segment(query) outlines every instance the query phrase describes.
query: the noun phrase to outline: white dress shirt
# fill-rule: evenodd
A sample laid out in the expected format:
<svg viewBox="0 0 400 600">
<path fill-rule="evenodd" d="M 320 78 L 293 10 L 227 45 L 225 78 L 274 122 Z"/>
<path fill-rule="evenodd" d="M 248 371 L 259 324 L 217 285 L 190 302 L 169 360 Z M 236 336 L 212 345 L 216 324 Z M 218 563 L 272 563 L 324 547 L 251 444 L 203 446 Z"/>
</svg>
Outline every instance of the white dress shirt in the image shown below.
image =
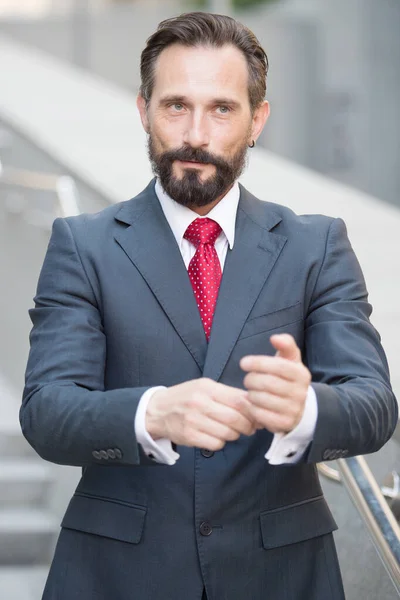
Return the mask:
<svg viewBox="0 0 400 600">
<path fill-rule="evenodd" d="M 265 456 L 269 463 L 274 465 L 286 463 L 295 463 L 300 459 L 313 437 L 318 413 L 316 395 L 311 385 L 308 390 L 303 416 L 297 427 L 287 434 L 275 434 L 270 447 Z M 202 218 L 192 210 L 177 203 L 168 196 L 157 178 L 155 190 L 165 216 L 174 235 L 187 269 L 196 250 L 195 246 L 183 237 L 188 226 L 197 218 Z M 223 270 L 227 252 L 233 248 L 235 236 L 235 223 L 240 194 L 239 184 L 236 182 L 229 192 L 222 199 L 206 216 L 217 222 L 222 230 L 215 243 L 215 248 Z M 172 465 L 179 459 L 180 455 L 173 450 L 170 440 L 166 439 L 153 440 L 146 429 L 145 421 L 147 406 L 154 392 L 160 389 L 166 389 L 161 386 L 157 386 L 146 391 L 140 399 L 135 419 L 135 431 L 137 442 L 140 443 L 146 455 L 150 456 L 157 462 Z"/>
</svg>

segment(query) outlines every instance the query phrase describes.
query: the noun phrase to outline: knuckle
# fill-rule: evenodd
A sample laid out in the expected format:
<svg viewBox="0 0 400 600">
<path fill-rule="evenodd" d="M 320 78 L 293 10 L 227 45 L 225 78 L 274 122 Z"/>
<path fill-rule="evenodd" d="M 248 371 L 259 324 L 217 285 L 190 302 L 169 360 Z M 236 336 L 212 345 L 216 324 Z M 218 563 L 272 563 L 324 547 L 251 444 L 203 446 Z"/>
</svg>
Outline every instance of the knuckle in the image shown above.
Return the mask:
<svg viewBox="0 0 400 600">
<path fill-rule="evenodd" d="M 243 433 L 246 435 L 250 435 L 253 433 L 254 429 L 254 424 L 246 419 L 246 420 L 243 427 Z"/>
<path fill-rule="evenodd" d="M 192 397 L 188 397 L 185 401 L 183 408 L 183 419 L 187 419 L 190 414 L 197 408 L 197 403 L 196 399 Z"/>
<path fill-rule="evenodd" d="M 235 426 L 237 424 L 238 418 L 233 412 L 228 412 L 230 413 L 227 413 L 224 420 L 226 426 L 227 425 L 229 427 Z"/>
<path fill-rule="evenodd" d="M 217 451 L 222 449 L 225 445 L 225 441 L 220 439 L 215 439 L 207 445 L 209 450 Z"/>
<path fill-rule="evenodd" d="M 209 391 L 215 384 L 215 382 L 211 379 L 207 377 L 205 377 L 200 380 L 201 382 L 201 388 L 205 391 Z"/>
<path fill-rule="evenodd" d="M 246 411 L 248 406 L 248 403 L 247 399 L 242 396 L 238 396 L 234 398 L 233 407 L 238 412 L 242 413 Z"/>
<path fill-rule="evenodd" d="M 243 382 L 246 388 L 251 388 L 253 380 L 252 373 L 248 373 L 244 378 Z"/>
<path fill-rule="evenodd" d="M 227 431 L 225 437 L 227 441 L 233 441 L 237 440 L 240 436 L 240 433 L 237 431 L 233 429 L 227 429 Z"/>
<path fill-rule="evenodd" d="M 240 410 L 242 406 L 243 402 L 243 400 L 241 396 L 234 396 L 232 399 L 231 405 L 233 409 L 238 410 Z"/>
<path fill-rule="evenodd" d="M 187 401 L 187 408 L 190 410 L 196 410 L 201 407 L 204 403 L 204 398 L 203 394 L 196 390 L 191 394 L 188 396 Z"/>
</svg>

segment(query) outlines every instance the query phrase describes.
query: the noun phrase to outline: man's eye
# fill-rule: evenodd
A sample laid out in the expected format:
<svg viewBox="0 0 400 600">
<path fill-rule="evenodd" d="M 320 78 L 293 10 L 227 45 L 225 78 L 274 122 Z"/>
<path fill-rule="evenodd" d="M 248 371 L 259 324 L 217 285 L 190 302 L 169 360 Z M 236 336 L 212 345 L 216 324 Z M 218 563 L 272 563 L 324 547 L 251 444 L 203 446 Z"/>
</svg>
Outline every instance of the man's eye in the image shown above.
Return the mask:
<svg viewBox="0 0 400 600">
<path fill-rule="evenodd" d="M 227 106 L 220 106 L 216 109 L 219 110 L 221 114 L 228 114 L 230 112 L 230 108 Z"/>
<path fill-rule="evenodd" d="M 175 110 L 179 112 L 183 109 L 183 105 L 179 103 L 174 103 L 172 106 L 174 109 Z"/>
</svg>

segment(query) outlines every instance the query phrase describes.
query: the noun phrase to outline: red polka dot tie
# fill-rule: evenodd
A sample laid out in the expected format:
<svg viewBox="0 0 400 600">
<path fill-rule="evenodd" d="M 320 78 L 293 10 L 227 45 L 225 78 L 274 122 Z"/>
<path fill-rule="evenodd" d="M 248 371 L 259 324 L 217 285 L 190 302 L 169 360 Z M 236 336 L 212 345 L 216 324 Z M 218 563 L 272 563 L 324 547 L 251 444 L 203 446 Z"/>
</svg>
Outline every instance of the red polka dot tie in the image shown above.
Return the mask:
<svg viewBox="0 0 400 600">
<path fill-rule="evenodd" d="M 184 237 L 196 247 L 196 252 L 189 264 L 188 272 L 200 314 L 207 340 L 209 340 L 214 312 L 221 278 L 221 268 L 219 259 L 214 245 L 216 240 L 222 231 L 218 223 L 208 218 L 197 218 L 190 224 L 185 233 Z"/>
</svg>

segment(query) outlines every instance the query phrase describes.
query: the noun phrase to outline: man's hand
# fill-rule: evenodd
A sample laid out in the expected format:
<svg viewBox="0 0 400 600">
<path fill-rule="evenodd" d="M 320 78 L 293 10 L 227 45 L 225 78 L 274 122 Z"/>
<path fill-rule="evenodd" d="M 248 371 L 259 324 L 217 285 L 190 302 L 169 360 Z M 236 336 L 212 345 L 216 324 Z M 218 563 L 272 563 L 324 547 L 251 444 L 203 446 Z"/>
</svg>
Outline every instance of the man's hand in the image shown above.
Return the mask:
<svg viewBox="0 0 400 600">
<path fill-rule="evenodd" d="M 227 441 L 233 441 L 239 438 L 240 434 L 252 435 L 256 429 L 251 419 L 251 406 L 247 398 L 247 392 L 215 382 L 206 378 L 202 378 L 183 383 L 166 389 L 156 391 L 149 402 L 146 414 L 146 428 L 151 437 L 155 440 L 162 438 L 166 438 L 177 444 L 208 449 L 214 451 L 222 449 Z"/>
<path fill-rule="evenodd" d="M 311 380 L 311 374 L 301 361 L 301 353 L 292 336 L 288 334 L 272 335 L 270 340 L 277 352 L 275 356 L 247 356 L 242 358 L 240 365 L 243 370 L 248 372 L 244 379 L 244 384 L 248 391 L 248 398 L 252 406 L 251 415 L 258 428 L 265 428 L 274 433 L 287 433 L 293 430 L 299 423 L 303 415 L 308 390 Z"/>
</svg>

